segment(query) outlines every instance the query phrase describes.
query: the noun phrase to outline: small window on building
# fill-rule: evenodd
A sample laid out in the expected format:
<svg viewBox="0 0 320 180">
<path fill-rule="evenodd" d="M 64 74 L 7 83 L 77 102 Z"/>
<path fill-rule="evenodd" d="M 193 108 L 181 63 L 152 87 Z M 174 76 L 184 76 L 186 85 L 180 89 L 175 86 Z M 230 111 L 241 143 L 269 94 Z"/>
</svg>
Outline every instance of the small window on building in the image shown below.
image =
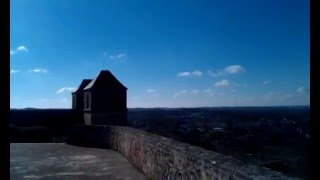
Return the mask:
<svg viewBox="0 0 320 180">
<path fill-rule="evenodd" d="M 87 97 L 85 92 L 84 95 L 84 100 L 83 105 L 84 103 L 84 109 L 88 108 L 87 107 Z"/>
<path fill-rule="evenodd" d="M 87 109 L 90 108 L 90 98 L 89 93 L 86 93 L 86 99 L 87 99 L 86 103 L 86 107 Z"/>
</svg>

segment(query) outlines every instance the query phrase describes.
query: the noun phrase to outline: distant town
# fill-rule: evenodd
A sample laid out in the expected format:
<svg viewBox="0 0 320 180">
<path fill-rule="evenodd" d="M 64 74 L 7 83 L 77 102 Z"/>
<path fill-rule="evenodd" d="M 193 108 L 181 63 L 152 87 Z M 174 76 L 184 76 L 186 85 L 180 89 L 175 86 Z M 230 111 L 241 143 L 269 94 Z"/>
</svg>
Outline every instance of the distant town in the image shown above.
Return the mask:
<svg viewBox="0 0 320 180">
<path fill-rule="evenodd" d="M 129 109 L 128 121 L 134 127 L 162 135 L 211 150 L 236 157 L 244 161 L 267 167 L 294 176 L 306 177 L 307 173 L 308 160 L 309 128 L 309 106 L 291 106 L 286 107 L 252 107 L 196 108 L 156 109 Z"/>
<path fill-rule="evenodd" d="M 272 169 L 294 177 L 307 177 L 308 161 L 307 156 L 309 140 L 309 133 L 310 106 L 289 106 L 287 107 L 244 107 L 190 108 L 128 108 L 128 126 L 130 126 L 174 139 L 227 155 L 231 155 L 246 162 L 262 167 L 267 167 Z M 47 121 L 40 121 L 35 117 L 28 117 L 27 114 L 23 120 L 13 117 L 11 119 L 11 127 L 12 137 L 11 142 L 21 142 L 31 140 L 35 142 L 65 142 L 64 131 L 73 123 L 66 119 L 57 118 Z M 37 111 L 37 109 L 26 109 L 12 109 L 12 111 Z M 49 112 L 58 115 L 49 109 L 46 114 Z M 63 110 L 59 110 L 59 113 L 63 114 Z M 69 112 L 65 109 L 65 113 Z"/>
</svg>

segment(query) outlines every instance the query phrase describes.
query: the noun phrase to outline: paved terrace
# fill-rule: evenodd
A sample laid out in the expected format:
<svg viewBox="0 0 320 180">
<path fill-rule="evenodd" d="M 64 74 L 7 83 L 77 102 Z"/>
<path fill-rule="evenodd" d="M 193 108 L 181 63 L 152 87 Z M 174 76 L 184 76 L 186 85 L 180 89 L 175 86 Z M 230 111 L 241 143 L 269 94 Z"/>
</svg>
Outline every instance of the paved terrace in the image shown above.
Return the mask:
<svg viewBox="0 0 320 180">
<path fill-rule="evenodd" d="M 63 143 L 10 143 L 10 179 L 20 180 L 21 179 L 80 179 L 92 179 L 129 180 L 142 180 L 147 178 L 144 175 L 136 170 L 128 161 L 128 160 L 119 153 L 115 151 L 105 149 L 89 148 L 67 145 Z"/>
</svg>

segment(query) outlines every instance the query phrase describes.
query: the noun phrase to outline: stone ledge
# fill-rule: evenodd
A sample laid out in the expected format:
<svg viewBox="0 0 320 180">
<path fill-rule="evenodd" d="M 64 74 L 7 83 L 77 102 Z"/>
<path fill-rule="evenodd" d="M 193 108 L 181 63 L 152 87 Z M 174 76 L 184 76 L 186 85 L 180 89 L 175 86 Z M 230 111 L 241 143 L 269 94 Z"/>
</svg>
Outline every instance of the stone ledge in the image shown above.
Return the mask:
<svg viewBox="0 0 320 180">
<path fill-rule="evenodd" d="M 272 171 L 266 168 L 262 168 L 241 162 L 233 157 L 228 156 L 184 143 L 158 135 L 146 132 L 135 128 L 115 126 L 98 126 L 74 125 L 71 129 L 67 138 L 67 143 L 75 145 L 106 148 L 111 149 L 119 152 L 125 156 L 134 166 L 148 177 L 152 179 L 239 179 L 299 179 L 288 177 L 278 172 Z"/>
</svg>

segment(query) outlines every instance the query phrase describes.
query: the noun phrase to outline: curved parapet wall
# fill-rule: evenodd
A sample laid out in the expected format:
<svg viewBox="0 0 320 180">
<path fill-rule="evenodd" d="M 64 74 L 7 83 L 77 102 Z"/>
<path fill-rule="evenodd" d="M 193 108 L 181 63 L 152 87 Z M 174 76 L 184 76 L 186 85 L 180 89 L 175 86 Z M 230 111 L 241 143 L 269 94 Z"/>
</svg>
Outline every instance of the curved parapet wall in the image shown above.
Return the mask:
<svg viewBox="0 0 320 180">
<path fill-rule="evenodd" d="M 62 127 L 71 125 L 77 123 L 79 124 L 83 122 L 83 114 L 71 109 L 33 109 L 31 110 L 19 109 L 17 110 L 10 110 L 10 124 L 21 127 L 34 126 L 51 126 Z"/>
<path fill-rule="evenodd" d="M 83 123 L 83 114 L 71 109 L 20 109 L 16 110 L 10 110 L 10 143 L 33 143 L 63 142 L 66 133 L 70 127 L 74 124 L 78 124 Z"/>
<path fill-rule="evenodd" d="M 75 125 L 72 128 L 67 139 L 67 143 L 76 145 L 100 147 L 113 149 L 121 153 L 139 170 L 152 179 L 229 179 L 294 179 L 284 176 L 283 174 L 248 164 L 245 164 L 231 157 L 197 147 L 157 135 L 133 128 L 116 126 L 95 126 Z"/>
</svg>

